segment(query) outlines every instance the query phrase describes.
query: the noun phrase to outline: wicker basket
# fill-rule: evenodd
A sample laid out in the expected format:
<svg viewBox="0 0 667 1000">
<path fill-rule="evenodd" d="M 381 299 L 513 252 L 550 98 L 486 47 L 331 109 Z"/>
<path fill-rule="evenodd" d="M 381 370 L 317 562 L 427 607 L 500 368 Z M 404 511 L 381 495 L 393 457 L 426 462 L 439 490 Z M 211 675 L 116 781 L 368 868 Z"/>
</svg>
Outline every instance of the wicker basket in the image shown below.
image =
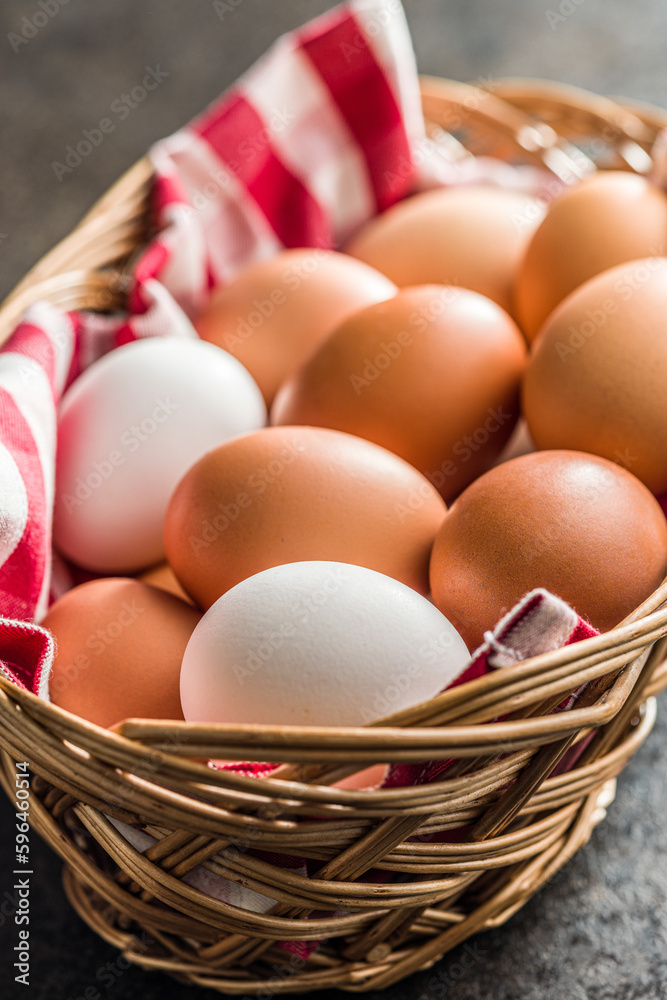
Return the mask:
<svg viewBox="0 0 667 1000">
<path fill-rule="evenodd" d="M 42 701 L 0 678 L 0 776 L 13 798 L 15 761 L 28 761 L 33 772 L 30 822 L 65 860 L 65 886 L 71 902 L 85 921 L 135 963 L 229 994 L 305 992 L 332 986 L 358 992 L 384 987 L 432 963 L 475 932 L 503 923 L 586 842 L 613 794 L 613 780 L 649 733 L 655 718 L 655 696 L 667 683 L 667 584 L 615 630 L 491 674 L 365 729 L 211 725 L 132 720 L 110 733 Z M 543 164 L 569 183 L 596 166 L 646 171 L 656 133 L 667 124 L 667 114 L 653 108 L 611 101 L 578 90 L 536 81 L 504 81 L 489 90 L 427 77 L 422 80 L 423 106 L 432 133 L 455 156 L 485 153 L 520 162 Z M 127 173 L 68 236 L 35 267 L 8 298 L 0 314 L 0 341 L 5 340 L 26 306 L 39 297 L 66 308 L 106 309 L 123 304 L 129 260 L 147 238 L 151 166 L 145 158 Z M 368 791 L 333 789 L 331 783 L 373 763 L 422 761 L 458 757 L 446 780 L 416 787 Z M 266 915 L 234 908 L 187 885 L 180 877 L 200 865 L 276 900 Z M 277 761 L 284 765 L 263 780 L 205 767 L 202 758 Z M 317 872 L 309 879 L 256 857 L 248 848 L 307 857 Z M 584 732 L 597 731 L 573 771 L 547 778 L 568 747 Z M 120 835 L 107 815 L 148 831 L 157 842 L 141 855 Z M 290 955 L 280 941 L 327 941 L 307 958 Z M 549 715 L 566 693 L 590 681 L 575 710 Z M 471 831 L 461 843 L 433 835 L 465 827 Z M 363 876 L 372 868 L 392 873 L 383 883 Z"/>
</svg>

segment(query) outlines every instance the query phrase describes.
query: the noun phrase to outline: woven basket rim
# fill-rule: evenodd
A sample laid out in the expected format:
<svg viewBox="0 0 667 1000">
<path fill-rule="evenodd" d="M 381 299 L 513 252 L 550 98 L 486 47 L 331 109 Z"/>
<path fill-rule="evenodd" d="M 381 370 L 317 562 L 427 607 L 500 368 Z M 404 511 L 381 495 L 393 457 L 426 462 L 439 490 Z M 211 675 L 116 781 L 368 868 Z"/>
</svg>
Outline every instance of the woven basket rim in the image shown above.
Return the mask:
<svg viewBox="0 0 667 1000">
<path fill-rule="evenodd" d="M 96 251 L 96 240 L 122 212 L 128 235 L 118 248 L 113 244 L 112 262 L 140 232 L 145 232 L 138 206 L 144 203 L 154 170 L 148 156 L 142 157 L 92 206 L 72 232 L 39 261 L 0 306 L 0 344 L 12 332 L 3 327 L 4 318 L 26 308 L 36 298 L 84 288 L 90 295 L 92 308 L 107 308 L 115 293 L 109 289 L 116 285 L 116 296 L 125 294 L 127 285 L 114 270 L 110 274 L 100 266 L 103 256 L 95 267 L 57 270 L 76 261 L 80 240 L 92 241 Z M 583 119 L 607 120 L 620 135 L 635 132 L 640 118 L 656 127 L 667 124 L 667 112 L 653 105 L 630 102 L 619 103 L 577 87 L 534 78 L 499 78 L 489 87 L 431 76 L 419 77 L 426 115 L 438 100 L 444 107 L 456 106 L 470 117 L 480 115 L 485 121 L 496 112 L 501 132 L 513 127 L 518 148 L 525 149 L 522 133 L 533 120 L 534 107 L 547 99 L 566 109 L 579 108 Z M 180 731 L 190 746 L 193 735 L 236 734 L 242 730 L 258 737 L 297 735 L 304 729 L 314 738 L 342 740 L 356 737 L 371 744 L 398 737 L 395 723 L 401 728 L 419 725 L 420 746 L 430 733 L 422 718 L 426 706 L 420 705 L 364 727 L 235 726 L 171 723 L 169 731 Z M 602 652 L 626 641 L 640 640 L 644 631 L 653 627 L 667 632 L 667 610 L 657 610 L 667 602 L 667 581 L 620 625 L 603 634 L 556 651 L 540 655 L 507 668 L 503 673 L 517 675 L 554 664 L 570 664 L 587 655 Z M 109 732 L 18 688 L 0 673 L 0 688 L 28 707 L 36 701 L 55 717 L 65 718 L 73 733 L 81 737 L 92 732 L 102 740 Z M 118 736 L 135 740 L 152 737 L 156 726 L 152 720 L 128 720 L 116 728 Z M 488 675 L 466 685 L 466 700 L 494 684 L 494 675 Z M 511 723 L 484 723 L 484 731 L 506 740 Z M 531 111 L 531 115 L 495 96 L 499 94 L 520 95 Z M 545 719 L 522 720 L 522 724 L 539 740 Z M 455 689 L 426 703 L 456 701 L 462 689 Z M 463 739 L 470 735 L 464 727 L 445 726 Z M 553 723 L 552 739 L 557 738 L 561 721 Z M 543 162 L 547 141 L 544 148 L 532 152 Z M 563 146 L 557 134 L 551 142 Z M 609 720 L 604 712 L 600 724 Z M 238 759 L 245 759 L 240 746 Z M 625 116 L 618 120 L 619 107 Z"/>
<path fill-rule="evenodd" d="M 380 989 L 429 964 L 477 930 L 502 924 L 584 843 L 605 812 L 600 795 L 651 731 L 656 712 L 654 696 L 667 685 L 667 580 L 642 605 L 611 631 L 489 674 L 413 708 L 362 727 L 241 726 L 130 719 L 107 731 L 20 688 L 0 672 L 0 780 L 9 791 L 11 759 L 28 759 L 37 777 L 34 824 L 67 863 L 66 888 L 74 907 L 95 930 L 139 964 L 232 994 L 267 988 L 282 993 L 337 986 L 351 990 Z M 645 171 L 650 148 L 667 121 L 667 111 L 638 102 L 606 98 L 552 81 L 499 79 L 484 86 L 422 76 L 422 100 L 430 128 L 443 128 L 457 115 L 471 135 L 471 148 L 546 166 L 555 176 L 574 182 L 596 166 L 576 145 L 604 129 L 618 169 Z M 64 308 L 116 309 L 124 305 L 130 261 L 147 236 L 147 207 L 153 168 L 144 156 L 91 208 L 74 230 L 30 270 L 0 307 L 0 343 L 4 343 L 27 306 L 40 297 Z M 231 862 L 231 877 L 245 885 L 268 885 L 275 900 L 297 898 L 303 903 L 247 919 L 237 934 L 226 907 L 178 880 L 196 864 L 220 865 L 217 845 L 247 829 L 284 849 L 305 844 L 324 865 L 307 886 L 294 875 L 272 883 L 263 862 Z M 355 939 L 336 963 L 325 952 L 292 981 L 251 978 L 244 965 L 288 933 L 302 941 L 313 937 L 319 925 L 299 922 L 299 913 L 335 900 L 338 892 L 351 912 L 324 922 L 334 936 L 351 933 Z M 332 787 L 333 782 L 372 763 L 430 761 L 445 756 L 464 765 L 446 781 L 388 789 L 354 790 Z M 506 880 L 465 917 L 432 901 L 451 898 L 458 872 L 506 875 Z M 422 873 L 422 882 L 399 884 L 400 899 L 377 891 L 354 873 L 367 870 L 373 851 L 391 871 Z M 122 875 L 114 882 L 65 832 L 69 815 L 116 861 Z M 408 844 L 414 831 L 459 829 L 462 823 L 475 824 L 469 841 L 452 847 Z M 169 955 L 147 954 L 110 914 L 114 908 L 128 919 L 147 923 Z M 156 837 L 155 854 L 138 854 L 103 814 L 152 830 Z M 201 760 L 272 760 L 280 765 L 262 780 L 236 772 L 212 770 Z M 596 734 L 573 772 L 551 774 L 566 747 L 581 733 Z M 585 683 L 588 700 L 568 712 L 549 714 L 567 692 Z M 197 937 L 206 946 L 197 965 L 187 955 L 186 942 Z M 400 946 L 416 912 L 419 943 Z M 328 835 L 327 850 L 313 845 L 318 830 Z M 179 863 L 163 869 L 168 848 Z M 159 900 L 157 912 L 145 899 Z"/>
<path fill-rule="evenodd" d="M 469 701 L 477 694 L 499 685 L 498 673 L 494 672 L 470 681 L 463 687 L 449 689 L 435 698 L 365 726 L 314 726 L 216 723 L 191 723 L 174 720 L 130 718 L 109 729 L 96 725 L 18 686 L 0 672 L 0 689 L 29 711 L 65 723 L 72 736 L 84 737 L 93 734 L 98 739 L 146 740 L 149 747 L 173 743 L 192 756 L 200 755 L 201 745 L 214 746 L 216 735 L 233 741 L 225 744 L 225 750 L 234 756 L 233 742 L 237 745 L 237 760 L 249 760 L 248 752 L 258 743 L 266 750 L 262 737 L 273 743 L 275 748 L 269 759 L 282 760 L 281 751 L 287 751 L 290 736 L 307 746 L 331 739 L 339 753 L 349 753 L 353 742 L 368 744 L 368 762 L 376 761 L 388 741 L 402 741 L 405 730 L 411 730 L 416 746 L 415 760 L 428 760 L 434 753 L 447 752 L 447 748 L 428 741 L 435 740 L 442 728 L 446 728 L 453 742 L 458 738 L 464 745 L 468 739 L 471 752 L 460 754 L 474 756 L 486 745 L 498 740 L 510 745 L 512 735 L 520 729 L 533 745 L 545 736 L 542 718 L 526 719 L 516 723 L 496 722 L 456 726 L 444 725 L 426 726 L 420 719 L 430 706 Z M 629 616 L 626 624 L 568 646 L 524 660 L 503 669 L 503 680 L 511 673 L 513 677 L 553 665 L 568 667 L 583 656 L 607 652 L 619 644 L 619 638 L 624 638 L 631 654 L 647 642 L 642 630 L 658 638 L 667 632 L 667 607 L 636 617 L 647 602 Z M 584 710 L 572 709 L 564 716 L 547 717 L 553 738 L 581 729 Z M 652 603 L 667 603 L 667 581 L 652 596 Z M 609 721 L 613 714 L 604 712 L 598 724 Z M 566 688 L 572 690 L 571 674 L 567 674 Z M 475 734 L 480 735 L 480 743 L 475 742 Z M 244 742 L 244 733 L 250 738 Z"/>
</svg>

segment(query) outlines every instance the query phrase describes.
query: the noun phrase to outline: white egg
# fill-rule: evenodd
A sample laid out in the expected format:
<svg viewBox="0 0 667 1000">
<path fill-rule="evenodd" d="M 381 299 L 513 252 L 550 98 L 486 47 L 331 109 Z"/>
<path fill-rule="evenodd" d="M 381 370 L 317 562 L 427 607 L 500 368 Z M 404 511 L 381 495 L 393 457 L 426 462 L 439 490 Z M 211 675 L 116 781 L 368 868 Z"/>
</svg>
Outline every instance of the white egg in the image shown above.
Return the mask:
<svg viewBox="0 0 667 1000">
<path fill-rule="evenodd" d="M 360 726 L 433 697 L 461 673 L 471 658 L 465 644 L 448 620 L 420 594 L 395 580 L 368 568 L 334 562 L 314 561 L 279 565 L 250 577 L 228 591 L 208 610 L 195 629 L 186 648 L 181 669 L 181 700 L 186 721 L 209 722 L 347 726 Z"/>
<path fill-rule="evenodd" d="M 193 339 L 152 338 L 119 347 L 93 364 L 75 382 L 62 399 L 59 415 L 54 534 L 55 546 L 66 556 L 84 568 L 101 573 L 130 573 L 162 561 L 164 554 L 162 535 L 163 519 L 171 493 L 187 469 L 204 454 L 233 436 L 262 427 L 266 421 L 265 403 L 255 382 L 238 360 L 216 346 Z"/>
</svg>

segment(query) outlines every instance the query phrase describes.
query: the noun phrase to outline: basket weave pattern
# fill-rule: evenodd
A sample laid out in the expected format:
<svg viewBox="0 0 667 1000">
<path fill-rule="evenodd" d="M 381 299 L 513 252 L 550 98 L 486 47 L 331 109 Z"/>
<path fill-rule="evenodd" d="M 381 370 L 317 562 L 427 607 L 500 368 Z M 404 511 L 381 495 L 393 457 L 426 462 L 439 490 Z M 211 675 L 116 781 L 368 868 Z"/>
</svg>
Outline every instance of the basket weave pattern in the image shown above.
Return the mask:
<svg viewBox="0 0 667 1000">
<path fill-rule="evenodd" d="M 611 632 L 484 676 L 414 708 L 360 729 L 203 725 L 131 720 L 109 733 L 54 707 L 0 678 L 0 776 L 8 793 L 13 793 L 15 761 L 27 760 L 33 772 L 31 822 L 65 862 L 65 886 L 71 902 L 87 923 L 134 962 L 225 993 L 302 992 L 331 987 L 360 991 L 381 988 L 429 965 L 472 934 L 504 922 L 586 842 L 613 794 L 613 781 L 650 731 L 655 718 L 655 695 L 667 685 L 667 585 L 663 585 L 642 607 Z M 597 167 L 646 171 L 650 150 L 667 114 L 539 81 L 503 81 L 487 89 L 427 77 L 421 81 L 423 104 L 431 135 L 454 159 L 477 153 L 545 166 L 568 183 Z M 0 342 L 6 339 L 26 306 L 40 297 L 66 309 L 122 307 L 130 262 L 147 238 L 151 165 L 143 159 L 104 196 L 73 232 L 29 273 L 0 310 Z M 420 786 L 367 791 L 333 788 L 331 783 L 375 763 L 427 761 L 456 757 L 444 780 Z M 268 914 L 237 909 L 191 887 L 181 877 L 199 866 L 276 900 Z M 283 765 L 262 780 L 205 766 L 204 759 L 275 761 Z M 593 730 L 594 736 L 573 771 L 548 777 L 574 740 Z M 306 857 L 314 874 L 307 878 L 255 856 L 257 851 Z M 142 854 L 121 837 L 108 815 L 144 830 L 157 842 Z M 306 959 L 286 952 L 279 942 L 327 941 Z M 550 714 L 565 696 L 586 682 L 588 686 L 573 711 Z M 464 828 L 457 841 L 439 835 Z"/>
</svg>

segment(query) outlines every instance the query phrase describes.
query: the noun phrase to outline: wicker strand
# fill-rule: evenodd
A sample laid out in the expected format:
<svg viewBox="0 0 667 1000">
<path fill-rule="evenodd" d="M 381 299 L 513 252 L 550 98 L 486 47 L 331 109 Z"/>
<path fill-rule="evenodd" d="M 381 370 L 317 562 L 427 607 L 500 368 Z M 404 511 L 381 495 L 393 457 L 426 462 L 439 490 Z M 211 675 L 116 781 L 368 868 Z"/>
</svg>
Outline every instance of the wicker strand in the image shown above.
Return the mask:
<svg viewBox="0 0 667 1000">
<path fill-rule="evenodd" d="M 65 861 L 64 885 L 73 906 L 97 933 L 145 969 L 161 969 L 186 982 L 233 995 L 305 993 L 334 986 L 354 992 L 383 988 L 428 965 L 472 934 L 503 923 L 586 842 L 612 796 L 615 778 L 646 738 L 656 718 L 654 695 L 667 685 L 667 581 L 620 626 L 601 636 L 525 661 L 444 693 L 431 701 L 359 729 L 193 725 L 151 720 L 129 720 L 107 732 L 36 698 L 0 676 L 0 781 L 10 795 L 16 760 L 27 760 L 33 772 L 30 823 Z M 421 93 L 429 131 L 443 156 L 489 155 L 545 167 L 561 183 L 572 184 L 599 167 L 649 172 L 651 148 L 667 121 L 664 111 L 541 81 L 494 81 L 473 85 L 425 78 Z M 39 298 L 65 309 L 123 309 L 133 261 L 150 235 L 151 162 L 143 158 L 94 206 L 72 233 L 33 268 L 0 308 L 0 344 L 6 340 L 25 309 Z M 440 780 L 427 785 L 356 791 L 332 786 L 372 763 L 414 762 L 457 758 Z M 235 907 L 202 893 L 181 879 L 197 868 L 265 894 L 275 904 L 268 914 Z M 263 780 L 205 766 L 201 759 L 275 760 L 280 766 Z M 272 863 L 263 852 L 301 856 L 319 869 L 310 879 Z M 141 854 L 119 833 L 109 816 L 148 832 L 156 842 Z M 575 768 L 555 776 L 553 767 L 574 740 L 592 737 Z M 279 942 L 326 941 L 310 957 L 294 962 Z M 569 712 L 553 712 L 567 694 L 585 684 L 584 693 Z"/>
</svg>

